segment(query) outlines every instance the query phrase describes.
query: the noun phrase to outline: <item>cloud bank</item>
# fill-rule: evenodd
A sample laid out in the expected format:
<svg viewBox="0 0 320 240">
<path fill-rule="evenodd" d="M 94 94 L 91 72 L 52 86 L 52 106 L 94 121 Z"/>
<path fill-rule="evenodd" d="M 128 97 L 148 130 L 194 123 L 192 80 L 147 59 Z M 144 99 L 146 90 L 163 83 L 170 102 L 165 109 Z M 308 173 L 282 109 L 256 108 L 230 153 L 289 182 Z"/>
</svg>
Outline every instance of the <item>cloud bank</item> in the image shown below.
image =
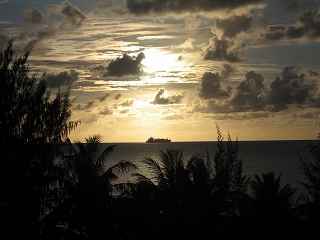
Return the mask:
<svg viewBox="0 0 320 240">
<path fill-rule="evenodd" d="M 71 71 L 65 71 L 55 75 L 53 74 L 48 75 L 46 81 L 47 81 L 47 85 L 52 88 L 57 88 L 63 86 L 71 86 L 72 83 L 78 79 L 79 75 L 79 73 L 78 72 L 74 70 L 69 70 Z"/>
<path fill-rule="evenodd" d="M 257 112 L 261 111 L 272 112 L 279 112 L 287 109 L 292 105 L 296 105 L 302 107 L 309 107 L 320 108 L 320 97 L 318 81 L 313 80 L 312 77 L 318 77 L 317 73 L 309 69 L 310 80 L 302 71 L 300 67 L 296 66 L 286 66 L 281 72 L 281 76 L 277 77 L 271 82 L 270 86 L 265 86 L 265 78 L 259 73 L 250 71 L 245 74 L 245 80 L 240 83 L 237 87 L 222 89 L 220 84 L 222 80 L 220 73 L 216 73 L 206 72 L 201 79 L 201 86 L 198 90 L 200 99 L 204 99 L 205 101 L 196 100 L 193 105 L 194 111 L 199 112 L 224 113 L 249 112 Z"/>
<path fill-rule="evenodd" d="M 233 10 L 237 8 L 263 4 L 265 0 L 244 0 L 240 1 L 234 0 L 204 0 L 200 1 L 188 0 L 139 0 L 141 1 L 133 0 L 126 0 L 126 6 L 129 12 L 138 16 L 146 15 L 151 14 L 155 14 L 162 15 L 166 13 L 174 13 L 178 14 L 185 13 L 204 12 L 208 12 L 222 10 Z"/>
</svg>

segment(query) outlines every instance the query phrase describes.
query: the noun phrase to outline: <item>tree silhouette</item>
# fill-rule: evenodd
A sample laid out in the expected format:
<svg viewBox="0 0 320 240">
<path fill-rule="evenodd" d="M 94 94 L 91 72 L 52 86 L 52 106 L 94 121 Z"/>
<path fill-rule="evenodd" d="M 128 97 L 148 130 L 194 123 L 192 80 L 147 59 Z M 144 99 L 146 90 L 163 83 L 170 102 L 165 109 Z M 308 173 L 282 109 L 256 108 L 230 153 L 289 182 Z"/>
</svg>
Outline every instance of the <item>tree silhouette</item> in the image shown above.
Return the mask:
<svg viewBox="0 0 320 240">
<path fill-rule="evenodd" d="M 119 224 L 119 220 L 117 216 L 117 212 L 114 207 L 115 195 L 125 187 L 120 183 L 115 183 L 118 178 L 118 174 L 125 173 L 129 171 L 138 169 L 135 165 L 127 161 L 121 161 L 107 169 L 106 168 L 106 162 L 109 155 L 113 150 L 114 146 L 110 146 L 101 151 L 101 138 L 98 134 L 93 136 L 85 139 L 85 143 L 77 142 L 73 145 L 69 140 L 67 143 L 70 153 L 62 157 L 59 165 L 64 171 L 61 189 L 61 193 L 62 201 L 52 213 L 52 218 L 56 218 L 56 225 L 61 231 L 69 233 L 72 239 L 83 238 L 101 239 L 103 237 L 116 237 L 120 230 L 116 228 Z"/>
<path fill-rule="evenodd" d="M 25 238 L 34 238 L 40 234 L 43 226 L 43 218 L 49 210 L 47 207 L 50 196 L 48 189 L 52 189 L 56 184 L 56 179 L 52 176 L 56 169 L 52 164 L 59 145 L 66 139 L 68 135 L 76 126 L 78 122 L 70 122 L 72 102 L 70 98 L 70 87 L 65 91 L 58 91 L 55 97 L 52 97 L 46 85 L 45 74 L 38 78 L 34 75 L 29 76 L 30 69 L 27 63 L 30 51 L 14 59 L 13 38 L 8 43 L 6 49 L 0 51 L 0 141 L 1 147 L 0 176 L 1 180 L 0 187 L 1 196 L 0 201 L 0 219 L 1 231 L 4 235 L 14 238 L 21 238 L 20 234 Z"/>
<path fill-rule="evenodd" d="M 225 205 L 222 210 L 224 214 L 231 215 L 239 215 L 239 211 L 241 211 L 241 206 L 246 198 L 246 195 L 249 178 L 243 175 L 243 170 L 242 165 L 243 159 L 238 157 L 238 142 L 237 140 L 233 142 L 229 133 L 228 134 L 227 142 L 224 143 L 222 134 L 218 125 L 216 123 L 217 133 L 217 149 L 214 155 L 214 164 L 215 174 L 214 179 L 215 185 L 219 191 L 221 201 Z"/>
<path fill-rule="evenodd" d="M 308 229 L 309 234 L 313 234 L 313 238 L 320 238 L 320 232 L 317 227 L 320 223 L 320 141 L 318 141 L 318 144 L 312 145 L 307 146 L 312 157 L 311 159 L 304 157 L 300 155 L 301 169 L 305 177 L 306 181 L 298 181 L 308 193 L 302 196 L 303 202 L 301 206 L 304 210 L 306 221 L 308 222 L 309 230 Z"/>
<path fill-rule="evenodd" d="M 217 183 L 222 188 L 232 191 L 236 191 L 247 192 L 248 177 L 242 175 L 243 170 L 242 165 L 243 159 L 238 157 L 238 142 L 237 140 L 233 142 L 229 133 L 228 134 L 227 142 L 228 143 L 224 144 L 222 134 L 218 125 L 216 123 L 218 137 L 217 138 L 218 142 L 217 144 L 218 150 L 214 153 L 215 172 L 215 176 Z"/>
<path fill-rule="evenodd" d="M 252 224 L 251 232 L 271 238 L 280 238 L 284 237 L 288 238 L 294 233 L 290 230 L 296 225 L 294 212 L 295 206 L 294 196 L 296 189 L 291 188 L 290 184 L 287 184 L 281 189 L 281 174 L 276 178 L 274 172 L 269 172 L 266 174 L 262 173 L 262 178 L 255 174 L 255 178 L 251 183 L 251 189 L 253 201 Z"/>
</svg>

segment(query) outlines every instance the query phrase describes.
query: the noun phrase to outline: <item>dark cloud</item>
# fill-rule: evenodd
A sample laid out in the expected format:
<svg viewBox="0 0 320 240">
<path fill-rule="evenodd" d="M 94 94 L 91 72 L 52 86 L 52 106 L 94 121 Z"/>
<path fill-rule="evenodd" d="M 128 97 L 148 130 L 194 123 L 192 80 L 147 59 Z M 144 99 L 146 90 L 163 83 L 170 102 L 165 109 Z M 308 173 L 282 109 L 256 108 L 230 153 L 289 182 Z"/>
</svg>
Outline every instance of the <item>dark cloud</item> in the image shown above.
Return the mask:
<svg viewBox="0 0 320 240">
<path fill-rule="evenodd" d="M 199 1 L 191 0 L 139 0 L 141 1 L 133 0 L 126 0 L 126 6 L 130 13 L 137 15 L 157 14 L 172 13 L 182 13 L 187 12 L 191 13 L 198 12 L 206 12 L 222 10 L 232 10 L 237 8 L 255 4 L 263 4 L 265 0 L 240 0 L 242 1 L 234 0 L 203 0 Z"/>
<path fill-rule="evenodd" d="M 68 0 L 64 0 L 60 5 L 55 5 L 53 4 L 48 6 L 47 8 L 50 14 L 51 13 L 55 13 L 59 15 L 62 15 L 64 18 L 63 24 L 70 24 L 74 26 L 80 26 L 85 18 L 84 14 L 80 11 L 81 10 L 74 5 L 72 5 Z"/>
<path fill-rule="evenodd" d="M 320 108 L 320 101 L 319 86 L 318 82 L 307 79 L 305 74 L 301 72 L 301 68 L 294 66 L 286 66 L 281 73 L 281 77 L 277 77 L 270 85 L 269 87 L 265 86 L 264 77 L 259 73 L 252 71 L 245 73 L 245 80 L 233 89 L 229 88 L 228 91 L 221 90 L 220 83 L 221 74 L 205 73 L 202 78 L 201 87 L 199 90 L 199 96 L 207 101 L 200 102 L 200 101 L 194 103 L 193 109 L 194 111 L 205 112 L 224 113 L 247 112 L 277 112 L 285 110 L 289 108 L 289 106 L 294 104 L 303 107 L 309 107 Z"/>
<path fill-rule="evenodd" d="M 252 15 L 248 15 L 242 14 L 244 15 L 229 17 L 231 18 L 221 19 L 216 19 L 215 21 L 215 25 L 217 29 L 223 30 L 223 36 L 221 37 L 229 37 L 231 38 L 242 32 L 246 31 L 251 28 L 253 16 Z"/>
<path fill-rule="evenodd" d="M 231 74 L 235 72 L 236 70 L 236 68 L 235 67 L 228 64 L 223 64 L 223 68 L 220 73 L 223 80 L 227 79 L 230 75 Z"/>
<path fill-rule="evenodd" d="M 133 105 L 135 101 L 134 99 L 127 99 L 127 100 L 121 103 L 120 106 L 123 107 L 129 107 L 133 106 Z"/>
<path fill-rule="evenodd" d="M 38 31 L 32 32 L 34 31 L 26 31 L 19 34 L 16 39 L 18 40 L 25 41 L 27 40 L 28 42 L 25 46 L 25 51 L 27 51 L 31 49 L 35 46 L 40 42 L 44 40 L 52 38 L 56 33 L 56 29 L 51 25 L 47 25 L 49 26 L 42 28 Z"/>
<path fill-rule="evenodd" d="M 86 109 L 91 108 L 94 106 L 95 101 L 94 100 L 92 101 L 88 101 L 84 108 Z"/>
<path fill-rule="evenodd" d="M 144 53 L 140 52 L 137 56 L 138 57 L 132 57 L 126 54 L 123 54 L 122 58 L 118 57 L 117 59 L 111 61 L 107 67 L 107 71 L 106 75 L 109 76 L 115 76 L 120 77 L 126 75 L 137 75 L 141 73 L 141 71 L 140 66 L 141 62 L 145 57 Z"/>
<path fill-rule="evenodd" d="M 25 16 L 24 22 L 30 24 L 38 24 L 46 22 L 44 16 L 42 12 L 36 9 L 28 9 L 24 11 Z"/>
<path fill-rule="evenodd" d="M 98 97 L 98 100 L 101 102 L 105 101 L 108 96 L 109 98 L 110 94 L 106 93 L 106 94 L 100 97 Z"/>
<path fill-rule="evenodd" d="M 113 114 L 113 110 L 112 110 L 105 106 L 100 112 L 99 110 L 99 114 L 102 115 L 112 115 Z"/>
<path fill-rule="evenodd" d="M 176 104 L 181 103 L 182 99 L 184 98 L 185 94 L 179 95 L 181 94 L 177 94 L 171 95 L 167 97 L 164 96 L 165 90 L 164 88 L 160 88 L 154 99 L 151 103 L 154 104 L 163 105 L 172 104 Z"/>
<path fill-rule="evenodd" d="M 46 80 L 49 87 L 56 88 L 63 86 L 70 86 L 73 82 L 77 80 L 79 76 L 79 73 L 74 70 L 69 70 L 71 71 L 66 72 L 68 71 L 60 72 L 60 73 L 55 75 L 53 74 L 48 75 Z"/>
<path fill-rule="evenodd" d="M 288 108 L 288 104 L 299 104 L 303 105 L 308 103 L 309 101 L 313 101 L 314 99 L 315 92 L 317 88 L 317 84 L 314 82 L 306 82 L 306 74 L 302 73 L 300 68 L 293 66 L 288 66 L 283 69 L 281 74 L 282 78 L 278 77 L 270 84 L 271 91 L 268 98 L 268 103 L 272 105 L 272 111 L 279 111 Z"/>
<path fill-rule="evenodd" d="M 319 77 L 319 73 L 310 69 L 309 68 L 308 73 L 309 75 L 313 77 Z"/>
<path fill-rule="evenodd" d="M 118 112 L 121 114 L 126 114 L 130 112 L 130 110 L 128 109 L 124 109 Z"/>
<path fill-rule="evenodd" d="M 266 105 L 266 98 L 265 93 L 264 78 L 261 74 L 250 71 L 245 74 L 245 81 L 241 82 L 236 88 L 233 95 L 228 103 L 234 111 L 240 112 L 249 111 L 260 111 L 265 109 Z"/>
<path fill-rule="evenodd" d="M 235 63 L 235 62 L 239 62 L 243 60 L 241 56 L 242 56 L 244 49 L 245 45 L 240 46 L 236 46 L 234 41 L 226 39 L 219 39 L 216 37 L 210 39 L 210 41 L 209 45 L 205 51 L 204 54 L 204 60 L 223 61 Z"/>
<path fill-rule="evenodd" d="M 119 94 L 116 94 L 114 98 L 114 99 L 118 100 L 121 96 L 120 92 Z"/>
<path fill-rule="evenodd" d="M 229 96 L 229 91 L 227 90 L 222 90 L 221 87 L 220 83 L 221 79 L 221 75 L 218 73 L 215 73 L 207 72 L 203 74 L 201 81 L 201 86 L 199 89 L 199 96 L 204 99 L 215 99 L 228 98 Z"/>
<path fill-rule="evenodd" d="M 77 105 L 76 110 L 88 110 L 94 107 L 95 101 L 93 100 L 91 101 L 89 101 L 85 104 L 84 105 L 80 104 Z"/>
<path fill-rule="evenodd" d="M 269 32 L 266 34 L 266 38 L 270 40 L 289 39 L 297 39 L 305 37 L 306 38 L 312 39 L 319 38 L 320 36 L 320 11 L 318 8 L 317 10 L 313 8 L 308 8 L 306 12 L 299 16 L 299 17 L 296 24 L 294 25 L 289 25 L 285 27 L 279 27 L 275 29 L 271 28 Z"/>
</svg>

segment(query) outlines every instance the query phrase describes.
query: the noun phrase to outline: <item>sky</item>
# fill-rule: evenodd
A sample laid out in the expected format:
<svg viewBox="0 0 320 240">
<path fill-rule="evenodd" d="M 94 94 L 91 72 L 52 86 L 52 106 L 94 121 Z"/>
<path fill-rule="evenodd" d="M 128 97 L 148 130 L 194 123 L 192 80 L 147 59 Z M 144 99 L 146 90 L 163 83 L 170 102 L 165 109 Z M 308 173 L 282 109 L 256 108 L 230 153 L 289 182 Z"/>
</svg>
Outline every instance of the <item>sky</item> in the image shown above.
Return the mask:
<svg viewBox="0 0 320 240">
<path fill-rule="evenodd" d="M 80 125 L 70 135 L 71 140 L 76 141 L 97 134 L 101 135 L 104 142 L 144 142 L 149 137 L 169 138 L 173 141 L 216 141 L 216 123 L 226 139 L 228 131 L 232 138 L 240 141 L 253 140 L 293 140 L 316 139 L 319 131 L 320 97 L 319 83 L 320 79 L 320 0 L 128 0 L 70 0 L 60 1 L 40 0 L 0 0 L 0 48 L 4 49 L 9 39 L 14 38 L 13 46 L 18 56 L 32 48 L 28 63 L 32 74 L 41 77 L 42 73 L 46 73 L 48 84 L 53 94 L 58 88 L 62 90 L 70 86 L 73 105 L 72 121 L 81 121 Z"/>
</svg>

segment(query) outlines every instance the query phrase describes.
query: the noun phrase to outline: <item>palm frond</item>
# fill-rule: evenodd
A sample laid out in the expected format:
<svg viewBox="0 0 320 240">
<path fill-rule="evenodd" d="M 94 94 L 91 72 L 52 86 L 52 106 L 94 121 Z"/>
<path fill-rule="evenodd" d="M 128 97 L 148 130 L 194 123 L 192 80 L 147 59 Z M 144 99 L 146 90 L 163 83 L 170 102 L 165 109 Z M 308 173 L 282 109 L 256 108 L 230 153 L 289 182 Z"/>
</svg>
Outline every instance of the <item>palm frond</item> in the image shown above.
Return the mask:
<svg viewBox="0 0 320 240">
<path fill-rule="evenodd" d="M 118 179 L 118 175 L 128 173 L 128 172 L 137 170 L 138 168 L 136 165 L 128 161 L 123 160 L 119 162 L 111 167 L 100 176 L 105 180 L 105 181 L 110 183 Z"/>
</svg>

